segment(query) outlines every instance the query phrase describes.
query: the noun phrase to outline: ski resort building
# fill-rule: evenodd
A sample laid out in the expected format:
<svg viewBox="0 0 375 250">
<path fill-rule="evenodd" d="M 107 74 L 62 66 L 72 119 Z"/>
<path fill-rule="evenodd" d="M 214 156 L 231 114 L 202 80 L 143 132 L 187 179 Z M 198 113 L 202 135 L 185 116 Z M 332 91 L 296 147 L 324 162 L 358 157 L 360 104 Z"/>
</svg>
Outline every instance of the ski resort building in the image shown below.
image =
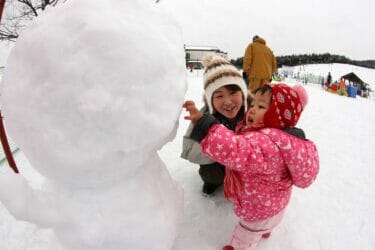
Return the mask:
<svg viewBox="0 0 375 250">
<path fill-rule="evenodd" d="M 184 45 L 185 51 L 186 68 L 187 67 L 193 67 L 193 69 L 202 69 L 203 67 L 202 60 L 205 55 L 212 53 L 219 55 L 227 59 L 227 52 L 225 52 L 221 51 L 218 47 L 214 46 L 192 46 Z"/>
</svg>

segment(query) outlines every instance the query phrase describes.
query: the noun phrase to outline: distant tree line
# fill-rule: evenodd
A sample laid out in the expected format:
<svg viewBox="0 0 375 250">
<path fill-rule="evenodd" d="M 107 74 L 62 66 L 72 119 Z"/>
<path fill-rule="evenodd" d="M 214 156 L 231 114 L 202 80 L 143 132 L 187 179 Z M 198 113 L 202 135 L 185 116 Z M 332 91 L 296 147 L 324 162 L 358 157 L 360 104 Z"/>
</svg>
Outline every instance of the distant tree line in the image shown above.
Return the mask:
<svg viewBox="0 0 375 250">
<path fill-rule="evenodd" d="M 333 55 L 328 53 L 320 54 L 316 54 L 311 54 L 291 55 L 281 56 L 277 56 L 277 66 L 280 67 L 283 65 L 290 66 L 294 66 L 308 64 L 322 64 L 337 63 L 350 64 L 363 67 L 375 69 L 375 60 L 361 60 L 363 61 L 356 60 L 352 60 L 344 56 L 338 55 Z M 231 59 L 231 63 L 238 67 L 238 68 L 242 68 L 243 57 L 235 59 Z"/>
</svg>

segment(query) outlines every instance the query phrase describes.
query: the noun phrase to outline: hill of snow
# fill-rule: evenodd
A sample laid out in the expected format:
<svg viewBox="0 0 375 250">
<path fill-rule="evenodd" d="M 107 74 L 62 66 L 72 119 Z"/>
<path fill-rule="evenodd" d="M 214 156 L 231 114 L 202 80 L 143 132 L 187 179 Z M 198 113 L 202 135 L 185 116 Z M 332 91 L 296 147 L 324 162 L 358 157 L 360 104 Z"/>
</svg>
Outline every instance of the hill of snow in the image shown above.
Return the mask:
<svg viewBox="0 0 375 250">
<path fill-rule="evenodd" d="M 339 81 L 341 76 L 353 72 L 361 79 L 366 83 L 369 84 L 371 89 L 375 91 L 375 70 L 373 69 L 347 64 L 341 64 L 336 63 L 332 64 L 311 64 L 292 67 L 291 68 L 295 75 L 299 72 L 301 74 L 312 74 L 325 77 L 328 75 L 328 72 L 331 72 L 332 77 L 332 81 Z"/>
</svg>

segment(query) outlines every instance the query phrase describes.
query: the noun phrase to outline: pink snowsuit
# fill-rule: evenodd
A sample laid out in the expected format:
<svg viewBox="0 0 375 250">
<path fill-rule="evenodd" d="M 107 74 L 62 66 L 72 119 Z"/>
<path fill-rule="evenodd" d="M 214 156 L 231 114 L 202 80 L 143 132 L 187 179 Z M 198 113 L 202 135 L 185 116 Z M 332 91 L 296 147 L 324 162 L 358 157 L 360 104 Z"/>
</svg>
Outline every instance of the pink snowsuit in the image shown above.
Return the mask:
<svg viewBox="0 0 375 250">
<path fill-rule="evenodd" d="M 232 131 L 219 124 L 215 124 L 209 129 L 208 133 L 201 142 L 202 151 L 214 160 L 226 166 L 226 176 L 229 180 L 225 184 L 224 189 L 232 188 L 233 184 L 240 183 L 240 188 L 231 199 L 234 204 L 234 210 L 237 216 L 245 223 L 257 223 L 276 217 L 281 214 L 288 203 L 291 195 L 292 185 L 302 188 L 308 187 L 315 179 L 319 170 L 319 159 L 317 150 L 315 145 L 312 141 L 300 139 L 279 129 L 271 128 L 264 128 L 259 130 L 245 131 L 236 134 Z"/>
</svg>

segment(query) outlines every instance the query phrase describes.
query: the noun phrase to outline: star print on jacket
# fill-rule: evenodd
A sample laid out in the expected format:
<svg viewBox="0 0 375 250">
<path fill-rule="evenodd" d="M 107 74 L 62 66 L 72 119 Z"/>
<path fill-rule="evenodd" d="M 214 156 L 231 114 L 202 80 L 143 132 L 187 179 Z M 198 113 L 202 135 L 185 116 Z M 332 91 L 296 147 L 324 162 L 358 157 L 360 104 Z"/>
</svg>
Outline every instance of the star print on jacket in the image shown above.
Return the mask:
<svg viewBox="0 0 375 250">
<path fill-rule="evenodd" d="M 225 190 L 240 183 L 240 189 L 231 200 L 233 201 L 235 213 L 241 218 L 247 221 L 263 220 L 271 217 L 282 211 L 288 204 L 291 195 L 292 185 L 302 188 L 306 188 L 316 179 L 319 169 L 319 159 L 317 149 L 313 141 L 300 139 L 281 130 L 272 128 L 266 128 L 256 131 L 247 131 L 236 134 L 232 131 L 219 124 L 215 124 L 209 129 L 208 133 L 201 142 L 203 152 L 216 161 L 226 166 L 226 175 L 232 175 L 236 178 L 231 178 L 225 186 Z"/>
</svg>

